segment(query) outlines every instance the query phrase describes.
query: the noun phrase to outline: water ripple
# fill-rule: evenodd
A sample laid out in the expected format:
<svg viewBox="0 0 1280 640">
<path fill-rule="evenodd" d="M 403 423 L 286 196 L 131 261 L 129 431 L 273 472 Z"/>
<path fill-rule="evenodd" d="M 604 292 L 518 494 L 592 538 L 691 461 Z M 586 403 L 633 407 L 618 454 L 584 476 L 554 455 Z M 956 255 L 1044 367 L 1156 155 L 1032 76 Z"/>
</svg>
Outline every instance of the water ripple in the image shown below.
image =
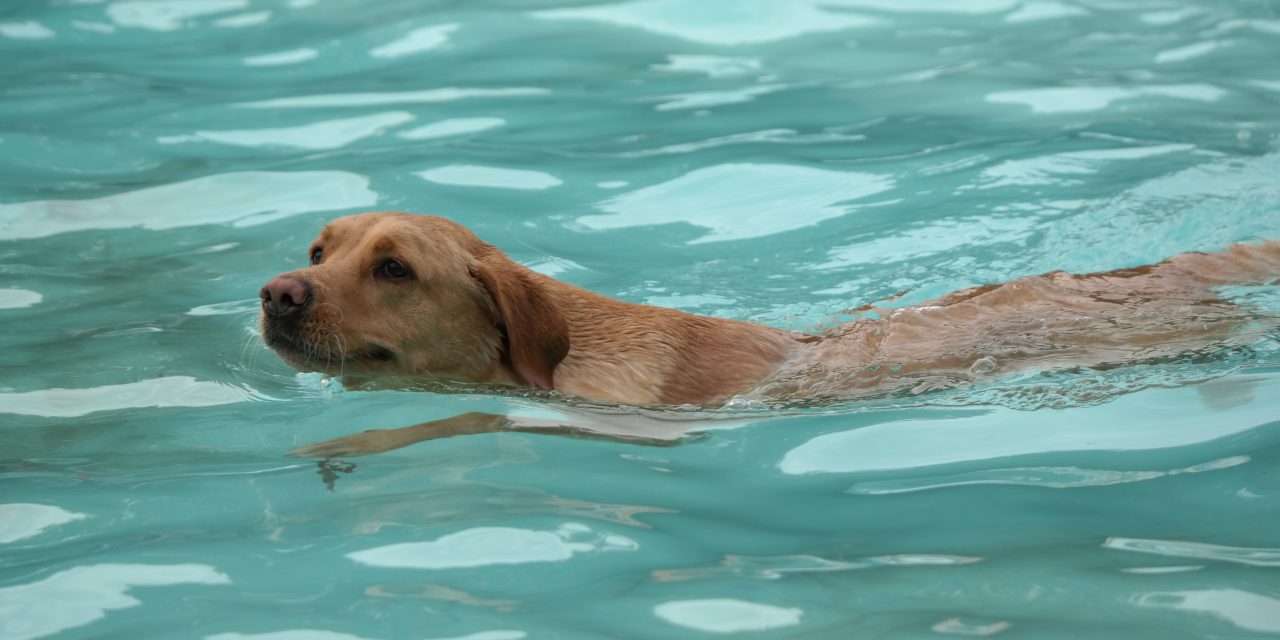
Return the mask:
<svg viewBox="0 0 1280 640">
<path fill-rule="evenodd" d="M 1280 598 L 1231 588 L 1215 589 L 1153 592 L 1143 595 L 1134 602 L 1141 607 L 1170 609 L 1209 614 L 1229 622 L 1243 630 L 1271 633 L 1280 633 Z"/>
<path fill-rule="evenodd" d="M 1205 102 L 1216 102 L 1226 95 L 1226 90 L 1207 84 L 1183 84 L 1179 85 L 1156 85 L 1137 88 L 1098 86 L 1089 87 L 1085 86 L 1001 91 L 990 93 L 985 97 L 988 102 L 1026 105 L 1035 113 L 1048 114 L 1099 111 L 1107 108 L 1114 102 L 1152 96 L 1166 97 Z"/>
<path fill-rule="evenodd" d="M 468 165 L 449 165 L 419 172 L 415 174 L 425 180 L 439 184 L 475 187 L 485 187 L 524 190 L 542 190 L 561 185 L 561 180 L 547 173 L 530 170 Z"/>
<path fill-rule="evenodd" d="M 1178 558 L 1192 558 L 1204 560 L 1218 561 L 1263 567 L 1280 567 L 1280 548 L 1262 548 L 1240 547 L 1197 542 L 1116 537 L 1110 537 L 1103 544 L 1103 548 Z"/>
<path fill-rule="evenodd" d="M 712 4 L 689 2 L 685 0 L 639 0 L 634 2 L 578 8 L 548 10 L 534 13 L 535 17 L 551 20 L 584 20 L 640 29 L 709 45 L 737 45 L 769 42 L 793 38 L 806 34 L 843 30 L 877 24 L 877 20 L 843 11 L 831 11 L 825 8 L 829 3 L 801 0 L 781 3 L 770 0 L 739 0 L 737 8 L 729 13 Z"/>
<path fill-rule="evenodd" d="M 241 103 L 240 107 L 260 109 L 337 107 L 351 107 L 408 104 L 425 104 L 456 101 L 474 98 L 519 97 L 541 96 L 551 93 L 547 89 L 527 87 L 489 88 L 469 88 L 447 87 L 412 91 L 332 94 L 298 96 Z"/>
<path fill-rule="evenodd" d="M 24 503 L 0 504 L 0 544 L 6 544 L 34 537 L 51 528 L 89 517 L 82 513 L 73 512 L 51 505 Z"/>
<path fill-rule="evenodd" d="M 142 601 L 128 593 L 137 587 L 160 587 L 189 584 L 210 585 L 227 585 L 232 582 L 227 575 L 210 566 L 202 564 L 97 564 L 76 567 L 55 573 L 39 581 L 8 587 L 0 588 L 0 635 L 9 640 L 32 640 L 90 624 L 105 617 L 108 612 L 143 605 Z"/>
<path fill-rule="evenodd" d="M 243 58 L 244 64 L 248 66 L 275 66 L 296 64 L 314 59 L 319 55 L 317 50 L 306 47 L 251 56 Z"/>
<path fill-rule="evenodd" d="M 125 0 L 110 3 L 106 9 L 106 15 L 118 26 L 128 28 L 137 28 L 154 31 L 176 31 L 185 28 L 190 20 L 200 17 L 214 15 L 248 7 L 249 0 Z"/>
<path fill-rule="evenodd" d="M 172 144 L 205 141 L 245 147 L 281 147 L 314 150 L 335 149 L 347 146 L 360 140 L 378 135 L 390 128 L 413 120 L 415 116 L 405 111 L 379 113 L 350 118 L 322 121 L 293 127 L 228 130 L 200 130 L 191 135 L 161 137 L 158 141 L 163 144 Z"/>
<path fill-rule="evenodd" d="M 737 599 L 723 598 L 680 600 L 661 603 L 654 608 L 654 615 L 674 625 L 704 632 L 721 634 L 771 630 L 799 624 L 804 613 L 802 609 L 791 607 L 782 607 Z"/>
<path fill-rule="evenodd" d="M 54 388 L 20 392 L 6 391 L 0 393 L 0 413 L 52 417 L 76 417 L 98 412 L 137 408 L 166 407 L 204 407 L 245 402 L 265 397 L 245 388 L 198 380 L 190 376 L 167 376 L 144 381 L 88 388 Z"/>
<path fill-rule="evenodd" d="M 1200 473 L 1235 467 L 1250 462 L 1250 456 L 1234 456 L 1178 469 L 1143 471 L 1128 471 L 1071 467 L 1027 467 L 985 470 L 923 479 L 902 478 L 858 483 L 849 489 L 849 493 L 863 495 L 886 495 L 973 485 L 1005 485 L 1043 487 L 1057 489 L 1102 486 L 1139 482 L 1184 474 Z"/>
<path fill-rule="evenodd" d="M 558 562 L 570 559 L 577 554 L 636 550 L 637 543 L 619 534 L 597 534 L 583 524 L 569 522 L 554 531 L 539 531 L 507 527 L 479 527 L 445 535 L 434 541 L 401 543 L 372 548 L 347 554 L 352 561 L 369 566 L 420 569 L 446 569 L 511 564 Z"/>
<path fill-rule="evenodd" d="M 706 233 L 689 241 L 694 244 L 760 237 L 809 226 L 856 210 L 857 206 L 844 203 L 890 190 L 895 183 L 887 176 L 862 172 L 822 170 L 798 166 L 764 164 L 725 164 L 696 170 L 672 181 L 630 192 L 602 202 L 598 206 L 605 214 L 580 217 L 577 222 L 591 229 L 602 230 L 663 224 L 684 223 L 706 229 Z"/>
<path fill-rule="evenodd" d="M 371 57 L 384 59 L 393 59 L 424 52 L 439 48 L 449 41 L 449 35 L 461 26 L 455 23 L 434 25 L 416 29 L 398 39 L 376 47 L 369 52 Z"/>
<path fill-rule="evenodd" d="M 0 240 L 37 238 L 86 229 L 115 229 L 136 227 L 157 230 L 206 224 L 233 223 L 238 226 L 251 226 L 307 212 L 366 207 L 376 203 L 377 195 L 368 188 L 368 180 L 360 175 L 338 171 L 314 171 L 310 172 L 237 172 L 220 174 L 91 199 L 34 201 L 0 205 Z M 185 215 L 175 217 L 169 211 L 180 203 Z"/>
</svg>

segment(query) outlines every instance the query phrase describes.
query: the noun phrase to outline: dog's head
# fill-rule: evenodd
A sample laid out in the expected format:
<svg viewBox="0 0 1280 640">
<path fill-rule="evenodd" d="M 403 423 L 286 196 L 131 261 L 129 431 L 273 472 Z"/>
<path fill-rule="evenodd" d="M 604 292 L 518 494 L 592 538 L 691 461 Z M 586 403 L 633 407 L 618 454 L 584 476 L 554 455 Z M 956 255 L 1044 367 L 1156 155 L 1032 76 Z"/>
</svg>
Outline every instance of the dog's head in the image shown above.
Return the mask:
<svg viewBox="0 0 1280 640">
<path fill-rule="evenodd" d="M 541 276 L 522 267 L 460 225 L 438 217 L 389 212 L 352 215 L 330 222 L 306 252 L 311 266 L 279 275 L 261 289 L 261 329 L 265 342 L 290 365 L 301 370 L 360 375 L 421 376 L 478 382 L 511 381 L 546 389 L 553 389 L 553 371 L 570 349 L 567 327 Z"/>
</svg>

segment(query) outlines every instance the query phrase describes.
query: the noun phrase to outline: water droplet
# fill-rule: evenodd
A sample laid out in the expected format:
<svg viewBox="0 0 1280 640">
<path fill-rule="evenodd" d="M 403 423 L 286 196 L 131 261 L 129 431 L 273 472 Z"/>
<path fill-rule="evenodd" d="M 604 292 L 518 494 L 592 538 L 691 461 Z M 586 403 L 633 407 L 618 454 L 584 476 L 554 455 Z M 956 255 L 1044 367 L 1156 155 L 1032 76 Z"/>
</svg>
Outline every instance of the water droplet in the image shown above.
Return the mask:
<svg viewBox="0 0 1280 640">
<path fill-rule="evenodd" d="M 998 366 L 997 362 L 993 357 L 985 356 L 974 361 L 969 369 L 969 373 L 975 376 L 986 375 L 996 370 Z"/>
<path fill-rule="evenodd" d="M 724 408 L 728 410 L 757 410 L 767 408 L 767 404 L 758 399 L 745 398 L 741 397 L 733 397 L 725 403 Z"/>
</svg>

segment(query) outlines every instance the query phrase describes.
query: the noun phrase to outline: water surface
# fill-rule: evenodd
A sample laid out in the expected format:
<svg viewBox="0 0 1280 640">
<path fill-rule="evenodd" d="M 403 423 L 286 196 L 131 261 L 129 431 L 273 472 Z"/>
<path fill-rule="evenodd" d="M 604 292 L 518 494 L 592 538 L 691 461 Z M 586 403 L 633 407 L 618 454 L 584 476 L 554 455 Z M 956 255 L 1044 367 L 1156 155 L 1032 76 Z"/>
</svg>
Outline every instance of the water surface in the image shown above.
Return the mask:
<svg viewBox="0 0 1280 640">
<path fill-rule="evenodd" d="M 563 399 L 358 390 L 284 367 L 255 335 L 256 290 L 272 275 L 304 264 L 307 244 L 326 220 L 352 211 L 398 209 L 451 216 L 534 269 L 617 298 L 798 329 L 828 326 L 865 304 L 909 305 L 959 288 L 1057 269 L 1097 272 L 1280 235 L 1280 5 L 1264 1 L 806 0 L 425 3 L 407 0 L 66 0 L 6 3 L 0 14 L 0 474 L 0 638 L 124 637 L 280 640 L 598 638 L 699 638 L 739 632 L 764 637 L 1255 638 L 1280 636 L 1280 356 L 1275 339 L 1193 360 L 992 381 L 972 388 L 873 402 L 707 414 L 708 436 L 673 448 L 507 433 L 442 440 L 325 467 L 285 455 L 299 444 L 474 411 L 559 411 Z M 1256 307 L 1280 310 L 1275 287 L 1242 287 L 1228 294 Z"/>
</svg>

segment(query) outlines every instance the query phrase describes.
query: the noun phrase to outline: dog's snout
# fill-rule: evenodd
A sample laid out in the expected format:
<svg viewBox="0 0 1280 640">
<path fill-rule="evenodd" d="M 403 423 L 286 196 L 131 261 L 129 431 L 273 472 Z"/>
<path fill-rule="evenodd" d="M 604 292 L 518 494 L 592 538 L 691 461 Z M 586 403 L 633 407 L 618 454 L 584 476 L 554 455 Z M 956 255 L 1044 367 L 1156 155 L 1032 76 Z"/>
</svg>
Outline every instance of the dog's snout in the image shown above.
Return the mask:
<svg viewBox="0 0 1280 640">
<path fill-rule="evenodd" d="M 311 288 L 306 282 L 295 278 L 283 276 L 277 276 L 265 285 L 260 291 L 263 310 L 270 316 L 286 316 L 298 313 L 310 304 L 312 297 Z"/>
</svg>

